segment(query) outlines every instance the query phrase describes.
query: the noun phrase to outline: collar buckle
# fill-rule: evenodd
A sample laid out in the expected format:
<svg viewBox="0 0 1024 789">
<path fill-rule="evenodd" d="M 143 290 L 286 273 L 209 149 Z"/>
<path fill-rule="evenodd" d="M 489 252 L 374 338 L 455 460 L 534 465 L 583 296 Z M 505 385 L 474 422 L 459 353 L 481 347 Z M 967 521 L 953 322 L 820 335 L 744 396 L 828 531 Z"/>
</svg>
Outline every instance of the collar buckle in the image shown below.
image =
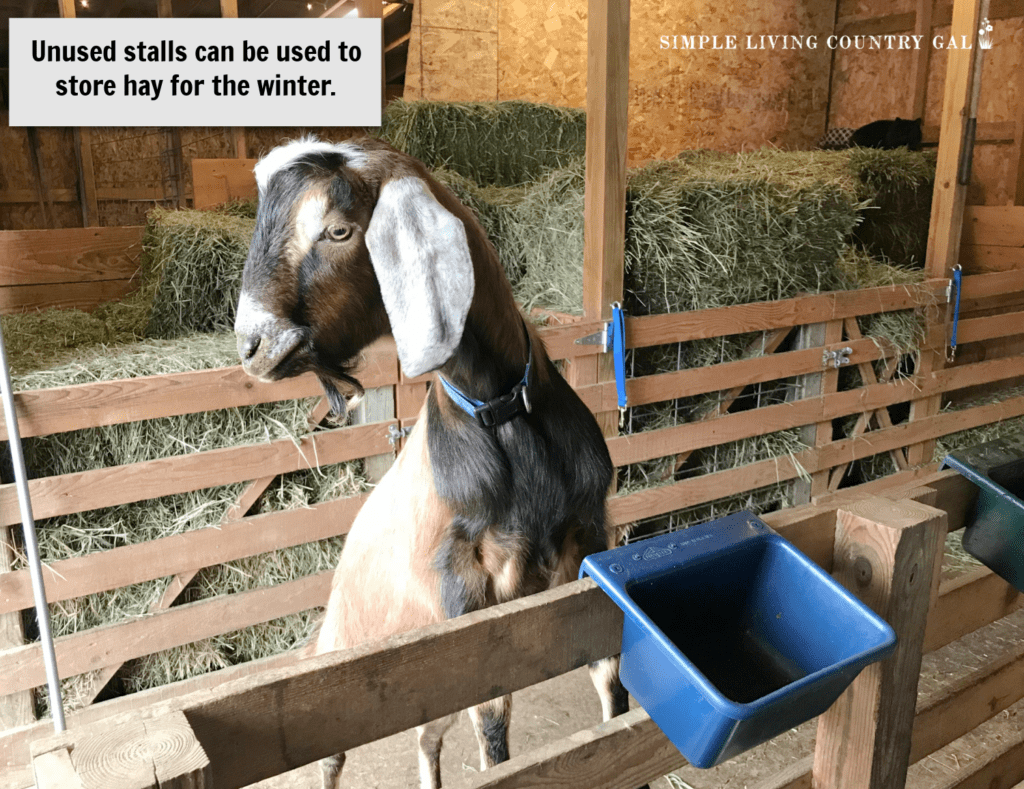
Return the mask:
<svg viewBox="0 0 1024 789">
<path fill-rule="evenodd" d="M 502 395 L 475 407 L 472 414 L 483 427 L 491 429 L 510 420 L 523 413 L 530 413 L 532 409 L 529 402 L 524 383 L 520 381 L 509 393 Z"/>
</svg>

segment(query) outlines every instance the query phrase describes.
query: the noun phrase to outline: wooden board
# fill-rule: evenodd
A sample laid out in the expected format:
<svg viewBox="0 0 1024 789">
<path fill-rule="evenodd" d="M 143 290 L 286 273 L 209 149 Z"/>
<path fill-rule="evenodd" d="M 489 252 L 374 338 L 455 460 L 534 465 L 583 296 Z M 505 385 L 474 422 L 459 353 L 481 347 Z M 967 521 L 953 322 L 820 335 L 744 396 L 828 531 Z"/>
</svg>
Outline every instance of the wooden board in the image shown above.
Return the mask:
<svg viewBox="0 0 1024 789">
<path fill-rule="evenodd" d="M 44 566 L 44 581 L 48 603 L 52 603 L 146 581 L 194 571 L 206 567 L 347 533 L 368 494 L 319 503 L 310 507 L 253 516 L 211 527 L 50 563 Z M 31 582 L 27 569 L 0 574 L 0 612 L 10 612 L 30 608 L 33 604 Z"/>
<path fill-rule="evenodd" d="M 246 200 L 255 198 L 257 194 L 257 187 L 253 170 L 257 159 L 232 158 L 234 159 L 192 159 L 193 194 L 193 206 L 198 209 L 210 208 L 234 200 Z"/>
<path fill-rule="evenodd" d="M 247 375 L 240 366 L 201 371 L 141 377 L 22 392 L 14 395 L 22 438 L 148 419 L 321 395 L 323 391 L 313 374 L 266 384 Z M 397 356 L 393 341 L 388 338 L 369 347 L 363 354 L 357 375 L 366 388 L 395 384 L 398 379 Z M 6 427 L 0 424 L 0 440 L 6 439 Z"/>
<path fill-rule="evenodd" d="M 970 206 L 965 209 L 962 242 L 966 244 L 981 244 L 993 246 L 1024 248 L 1024 206 Z"/>
<path fill-rule="evenodd" d="M 141 252 L 142 227 L 119 227 L 115 228 L 72 228 L 57 230 L 0 231 L 0 281 L 6 286 L 44 284 L 75 283 L 99 280 L 131 279 L 138 270 L 138 256 Z"/>
<path fill-rule="evenodd" d="M 386 437 L 389 426 L 398 423 L 391 421 L 362 426 L 339 428 L 306 436 L 297 444 L 290 438 L 279 439 L 268 443 L 234 447 L 29 481 L 35 518 L 49 517 L 227 484 L 323 465 L 327 465 L 384 453 L 391 449 Z M 17 510 L 15 485 L 0 485 L 0 526 L 21 522 Z"/>
<path fill-rule="evenodd" d="M 634 709 L 607 722 L 530 751 L 486 770 L 470 779 L 464 789 L 536 789 L 540 787 L 557 787 L 561 789 L 631 789 L 685 766 L 686 760 L 662 732 L 643 709 Z"/>
<path fill-rule="evenodd" d="M 0 314 L 8 314 L 24 312 L 32 312 L 53 307 L 91 311 L 101 304 L 123 298 L 137 289 L 138 284 L 135 280 L 121 279 L 119 280 L 104 280 L 82 283 L 65 283 L 56 288 L 53 284 L 39 285 L 0 287 Z"/>
<path fill-rule="evenodd" d="M 268 621 L 327 604 L 333 570 L 266 588 L 217 597 L 175 607 L 126 622 L 100 626 L 77 634 L 54 639 L 60 676 L 64 678 Z M 14 691 L 36 687 L 46 683 L 40 647 L 37 643 L 0 653 L 0 674 L 4 679 L 4 686 Z"/>
<path fill-rule="evenodd" d="M 982 567 L 941 585 L 939 600 L 930 615 L 923 650 L 930 652 L 1011 613 L 1024 606 L 1024 595 L 986 568 Z"/>
</svg>

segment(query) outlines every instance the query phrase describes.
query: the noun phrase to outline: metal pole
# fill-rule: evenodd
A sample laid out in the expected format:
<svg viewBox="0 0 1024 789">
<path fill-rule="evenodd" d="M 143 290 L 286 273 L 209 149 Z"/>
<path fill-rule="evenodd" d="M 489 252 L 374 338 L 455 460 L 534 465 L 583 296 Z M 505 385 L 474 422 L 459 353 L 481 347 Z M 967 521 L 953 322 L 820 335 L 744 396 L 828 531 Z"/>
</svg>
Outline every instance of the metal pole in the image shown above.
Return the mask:
<svg viewBox="0 0 1024 789">
<path fill-rule="evenodd" d="M 2 330 L 0 330 L 0 387 L 11 455 L 15 476 L 25 544 L 42 647 L 51 713 L 56 732 L 63 732 L 66 728 L 55 654 L 39 555 L 23 453 L 13 397 L 12 388 Z"/>
</svg>

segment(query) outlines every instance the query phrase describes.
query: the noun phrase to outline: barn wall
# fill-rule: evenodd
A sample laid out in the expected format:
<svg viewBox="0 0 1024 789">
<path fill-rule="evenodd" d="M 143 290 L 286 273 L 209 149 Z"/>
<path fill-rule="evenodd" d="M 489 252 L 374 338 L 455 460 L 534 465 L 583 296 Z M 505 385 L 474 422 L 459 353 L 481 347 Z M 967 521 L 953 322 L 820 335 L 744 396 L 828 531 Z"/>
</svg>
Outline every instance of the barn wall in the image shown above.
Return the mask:
<svg viewBox="0 0 1024 789">
<path fill-rule="evenodd" d="M 230 158 L 235 155 L 232 130 L 218 127 L 181 128 L 174 136 L 170 129 L 150 127 L 124 128 L 92 128 L 90 142 L 93 158 L 93 177 L 97 193 L 98 215 L 94 225 L 109 227 L 145 224 L 147 212 L 156 205 L 171 205 L 178 188 L 186 206 L 191 203 L 192 187 L 191 161 L 195 158 Z M 0 230 L 82 227 L 83 219 L 77 191 L 78 171 L 71 128 L 40 128 L 35 130 L 39 153 L 44 199 L 40 200 L 27 129 L 9 127 L 5 112 L 0 130 Z M 271 128 L 246 129 L 248 155 L 257 158 L 282 142 L 308 132 L 308 128 Z M 356 130 L 347 128 L 315 129 L 327 139 L 345 139 Z M 178 160 L 181 168 L 177 186 L 172 176 Z"/>
<path fill-rule="evenodd" d="M 978 113 L 979 129 L 996 124 L 1004 124 L 1003 140 L 980 140 L 976 146 L 972 182 L 968 195 L 968 203 L 978 205 L 1013 204 L 1020 151 L 1014 144 L 1013 133 L 1024 94 L 1024 2 L 1004 2 L 992 4 L 993 46 L 985 53 Z M 878 119 L 898 117 L 914 118 L 913 51 L 850 50 L 837 50 L 832 77 L 832 99 L 829 116 L 829 127 L 856 127 Z M 839 7 L 840 29 L 848 29 L 852 33 L 880 29 L 886 32 L 912 32 L 916 4 L 910 0 L 890 4 L 871 0 L 842 0 Z M 925 42 L 930 48 L 923 120 L 932 140 L 940 123 L 947 61 L 947 49 L 932 47 L 931 40 L 938 36 L 948 43 L 950 27 L 948 23 L 935 25 Z M 949 20 L 949 5 L 937 0 L 933 10 L 933 19 L 941 22 Z M 903 15 L 902 25 L 896 16 Z"/>
<path fill-rule="evenodd" d="M 699 1 L 685 6 L 666 0 L 632 4 L 630 82 L 630 162 L 675 156 L 682 149 L 703 147 L 737 151 L 769 144 L 785 148 L 809 148 L 825 129 L 830 53 L 819 40 L 831 32 L 835 9 L 831 3 L 784 0 L 767 6 L 749 0 Z M 532 0 L 420 0 L 414 15 L 405 98 L 461 100 L 524 99 L 580 107 L 586 102 L 586 0 L 567 0 L 557 3 Z M 661 49 L 661 35 L 738 36 L 734 50 Z M 819 45 L 816 49 L 748 50 L 745 37 L 763 35 L 818 35 Z"/>
</svg>

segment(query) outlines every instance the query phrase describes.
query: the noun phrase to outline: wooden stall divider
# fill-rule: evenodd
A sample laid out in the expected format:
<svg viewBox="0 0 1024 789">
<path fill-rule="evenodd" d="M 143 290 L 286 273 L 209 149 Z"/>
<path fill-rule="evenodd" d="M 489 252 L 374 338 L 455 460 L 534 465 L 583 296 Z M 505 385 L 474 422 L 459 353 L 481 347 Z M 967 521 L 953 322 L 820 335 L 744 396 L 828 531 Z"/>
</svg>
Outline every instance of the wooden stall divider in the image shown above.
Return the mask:
<svg viewBox="0 0 1024 789">
<path fill-rule="evenodd" d="M 589 0 L 587 44 L 587 108 L 584 203 L 583 315 L 588 322 L 606 321 L 611 318 L 613 302 L 622 302 L 624 282 L 625 218 L 628 106 L 630 0 Z M 614 380 L 614 364 L 611 352 L 602 355 L 573 359 L 567 366 L 567 380 L 574 387 Z M 595 414 L 605 437 L 618 434 L 619 416 L 617 409 Z"/>
<path fill-rule="evenodd" d="M 967 190 L 966 185 L 957 183 L 963 146 L 967 131 L 967 121 L 974 82 L 982 76 L 975 72 L 974 49 L 949 50 L 942 113 L 942 122 L 925 265 L 930 276 L 938 278 L 949 278 L 958 260 Z M 964 37 L 976 46 L 981 7 L 986 0 L 954 0 L 951 35 Z M 936 414 L 941 406 L 941 397 L 933 396 L 912 402 L 911 421 Z M 912 466 L 928 461 L 934 449 L 934 441 L 926 441 L 908 448 L 907 459 Z M 921 353 L 919 368 L 926 374 L 945 367 L 945 349 L 941 352 Z M 928 312 L 929 323 L 946 322 L 933 312 Z"/>
</svg>

